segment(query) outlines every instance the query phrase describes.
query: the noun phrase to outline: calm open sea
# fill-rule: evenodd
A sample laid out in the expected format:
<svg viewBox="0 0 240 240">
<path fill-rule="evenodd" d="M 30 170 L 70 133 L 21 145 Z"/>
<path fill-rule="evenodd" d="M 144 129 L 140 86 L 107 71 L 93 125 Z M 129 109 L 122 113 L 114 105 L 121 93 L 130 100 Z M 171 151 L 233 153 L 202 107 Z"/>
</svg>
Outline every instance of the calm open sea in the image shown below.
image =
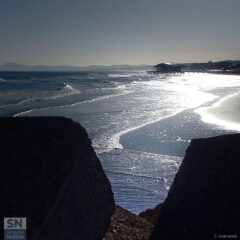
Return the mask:
<svg viewBox="0 0 240 240">
<path fill-rule="evenodd" d="M 142 72 L 114 72 L 0 72 L 0 116 L 66 116 L 80 123 L 85 127 L 92 141 L 93 146 L 99 157 L 103 167 L 112 184 L 116 203 L 132 211 L 137 213 L 147 208 L 152 207 L 166 198 L 168 190 L 178 169 L 187 146 L 191 138 L 191 134 L 185 137 L 175 134 L 170 136 L 167 130 L 167 120 L 172 119 L 187 110 L 195 109 L 203 104 L 217 99 L 227 94 L 232 94 L 239 92 L 240 82 L 240 76 L 213 74 L 197 74 L 189 73 L 174 75 L 153 75 Z M 149 126 L 161 125 L 161 121 L 165 121 L 166 128 L 158 129 L 154 127 L 148 130 L 146 137 L 136 137 L 133 133 Z M 181 143 L 181 150 L 169 152 L 163 150 L 166 141 L 177 146 Z M 175 125 L 180 125 L 176 121 Z"/>
</svg>

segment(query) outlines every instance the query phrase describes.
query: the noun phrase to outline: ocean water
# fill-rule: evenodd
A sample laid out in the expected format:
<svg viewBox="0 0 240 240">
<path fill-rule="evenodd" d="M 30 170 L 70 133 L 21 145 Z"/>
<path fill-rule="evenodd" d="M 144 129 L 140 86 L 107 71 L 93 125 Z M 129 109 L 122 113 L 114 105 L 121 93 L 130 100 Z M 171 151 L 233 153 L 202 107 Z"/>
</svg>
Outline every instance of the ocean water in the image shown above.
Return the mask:
<svg viewBox="0 0 240 240">
<path fill-rule="evenodd" d="M 168 190 L 181 163 L 184 152 L 191 139 L 191 134 L 185 137 L 177 136 L 173 137 L 174 131 L 171 131 L 171 136 L 165 128 L 160 130 L 156 127 L 149 129 L 146 136 L 141 135 L 141 144 L 134 133 L 143 131 L 146 127 L 158 125 L 164 120 L 165 127 L 169 120 L 187 110 L 193 110 L 208 102 L 215 101 L 226 95 L 238 93 L 240 88 L 240 76 L 195 73 L 155 75 L 148 74 L 143 71 L 119 72 L 113 71 L 101 72 L 0 72 L 0 116 L 66 116 L 80 123 L 85 127 L 92 142 L 93 146 L 112 185 L 116 203 L 136 213 L 154 206 L 166 198 Z M 183 147 L 178 151 L 167 152 L 163 150 L 157 151 L 158 145 L 152 148 L 152 142 L 163 145 L 158 149 L 164 149 L 170 141 L 173 147 L 176 142 L 176 149 L 180 143 L 184 143 Z"/>
</svg>

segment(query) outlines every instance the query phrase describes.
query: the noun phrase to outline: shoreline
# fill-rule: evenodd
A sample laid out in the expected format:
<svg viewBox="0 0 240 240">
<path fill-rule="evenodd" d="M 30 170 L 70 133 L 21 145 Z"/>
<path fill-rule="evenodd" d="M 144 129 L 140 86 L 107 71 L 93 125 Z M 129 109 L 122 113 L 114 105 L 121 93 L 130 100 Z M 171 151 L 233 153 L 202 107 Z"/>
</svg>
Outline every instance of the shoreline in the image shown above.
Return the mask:
<svg viewBox="0 0 240 240">
<path fill-rule="evenodd" d="M 121 135 L 120 136 L 119 143 L 122 145 L 123 149 L 130 150 L 140 151 L 159 154 L 171 156 L 176 157 L 183 157 L 191 139 L 211 137 L 221 135 L 232 133 L 237 133 L 237 131 L 229 129 L 225 129 L 215 123 L 211 123 L 203 121 L 200 115 L 195 111 L 202 108 L 209 107 L 215 104 L 220 100 L 224 98 L 223 96 L 217 98 L 210 101 L 206 102 L 195 108 L 186 109 L 170 116 L 136 128 Z"/>
<path fill-rule="evenodd" d="M 217 125 L 208 123 L 202 121 L 199 114 L 195 113 L 194 109 L 188 109 L 168 118 L 166 118 L 138 129 L 132 131 L 125 134 L 120 137 L 120 143 L 123 147 L 125 149 L 140 151 L 178 157 L 183 157 L 191 139 L 199 138 L 203 138 L 227 134 L 236 132 L 224 129 L 223 129 Z"/>
<path fill-rule="evenodd" d="M 192 139 L 206 138 L 238 133 L 236 130 L 225 129 L 215 123 L 210 123 L 203 121 L 201 117 L 195 110 L 204 107 L 210 107 L 218 102 L 225 97 L 221 97 L 205 103 L 195 108 L 184 110 L 174 115 L 146 125 L 126 133 L 120 136 L 120 143 L 123 147 L 123 149 L 119 149 L 116 158 L 118 158 L 123 154 L 128 152 L 132 154 L 135 151 L 141 153 L 141 151 L 144 159 L 147 152 L 148 154 L 156 154 L 161 157 L 158 159 L 159 165 L 159 169 L 165 168 L 165 161 L 162 156 L 168 157 L 170 159 L 174 160 L 176 157 L 180 159 L 179 162 L 181 162 L 186 153 L 186 150 L 189 146 Z M 168 194 L 168 189 L 166 193 L 158 186 L 162 193 L 158 196 L 159 200 L 158 204 L 164 202 Z M 120 204 L 123 207 L 134 213 L 138 213 L 142 211 L 133 211 L 127 207 Z M 148 163 L 149 159 L 147 158 L 141 161 Z M 153 203 L 148 209 L 154 207 Z M 174 175 L 173 180 L 175 177 L 175 173 Z"/>
<path fill-rule="evenodd" d="M 123 146 L 123 149 L 141 151 L 178 157 L 183 157 L 191 139 L 212 137 L 225 134 L 238 133 L 237 129 L 232 129 L 224 128 L 222 125 L 218 124 L 219 119 L 213 122 L 204 121 L 198 111 L 200 109 L 210 108 L 219 102 L 227 98 L 237 94 L 237 93 L 232 94 L 231 89 L 221 89 L 221 94 L 217 94 L 217 98 L 204 103 L 197 107 L 184 110 L 172 115 L 137 128 L 120 135 L 119 143 Z M 213 92 L 220 89 L 212 90 Z M 237 89 L 240 87 L 236 87 L 233 89 Z M 240 99 L 240 92 L 239 97 Z"/>
<path fill-rule="evenodd" d="M 229 130 L 233 130 L 239 132 L 240 130 L 240 103 L 239 105 L 240 97 L 240 93 L 236 93 L 222 98 L 211 106 L 203 107 L 200 108 L 194 111 L 197 113 L 201 116 L 202 121 L 213 124 L 216 124 L 224 128 Z"/>
<path fill-rule="evenodd" d="M 218 71 L 204 71 L 198 70 L 194 71 L 194 70 L 192 71 L 185 71 L 177 72 L 177 74 L 183 74 L 188 73 L 186 74 L 193 73 L 202 73 L 213 74 L 228 75 L 235 75 L 240 76 L 240 72 L 228 72 L 224 71 L 226 72 Z M 149 74 L 165 74 L 165 73 L 150 71 L 145 71 Z"/>
<path fill-rule="evenodd" d="M 96 149 L 98 153 L 109 151 L 115 148 L 122 148 L 121 143 L 121 137 L 130 132 L 139 129 L 143 128 L 148 125 L 153 124 L 156 122 L 159 122 L 165 119 L 171 118 L 172 116 L 176 115 L 182 111 L 185 111 L 182 109 L 180 109 L 174 113 L 167 116 L 164 116 L 160 118 L 156 119 L 150 119 L 149 123 L 147 121 L 137 126 L 136 125 L 130 128 L 128 128 L 122 131 L 118 132 L 111 137 L 110 138 L 108 142 L 109 142 L 111 147 L 110 147 L 106 150 L 107 149 L 102 149 L 100 150 Z M 84 100 L 83 102 L 79 102 L 67 105 L 53 106 L 45 107 L 37 109 L 32 109 L 14 114 L 13 117 L 20 116 L 31 115 L 35 115 L 35 111 L 43 111 L 47 110 L 48 111 L 61 108 L 65 108 L 68 106 L 73 106 L 82 104 L 86 103 Z M 209 93 L 218 97 L 222 97 L 227 94 L 226 93 L 226 89 L 221 88 L 222 93 L 223 92 L 222 96 L 217 93 L 213 92 L 215 91 L 219 91 L 219 89 L 214 90 L 204 91 L 202 92 Z M 214 74 L 215 73 L 221 74 L 219 76 L 222 74 L 223 76 L 222 72 L 206 72 L 206 74 L 210 73 Z M 234 92 L 236 87 L 229 87 L 233 90 L 229 90 Z M 93 102 L 93 100 L 87 100 L 87 103 L 92 102 Z M 202 105 L 209 104 L 209 102 L 206 102 Z M 115 97 L 117 95 L 111 95 L 111 97 Z M 94 102 L 97 100 L 100 100 L 98 99 L 94 99 Z M 122 92 L 121 95 L 123 95 Z M 226 73 L 229 74 L 231 73 Z"/>
<path fill-rule="evenodd" d="M 183 157 L 191 139 L 198 138 L 210 137 L 232 133 L 238 133 L 240 130 L 240 104 L 236 104 L 240 101 L 240 86 L 233 86 L 235 87 L 219 88 L 213 89 L 208 91 L 204 91 L 212 94 L 216 96 L 216 98 L 202 104 L 195 108 L 191 108 L 180 111 L 174 114 L 158 120 L 143 125 L 127 131 L 120 135 L 119 143 L 123 146 L 123 149 L 131 149 L 139 151 L 142 149 L 146 152 L 161 154 L 172 155 L 168 153 L 174 152 L 174 148 L 179 148 L 182 150 L 177 150 L 173 156 Z M 237 98 L 235 101 L 235 107 L 239 106 L 239 114 L 236 114 L 236 108 L 232 110 L 232 114 L 239 123 L 237 127 L 225 127 L 227 121 L 224 121 L 224 124 L 220 124 L 222 115 L 215 117 L 214 120 L 210 121 L 203 118 L 203 114 L 207 114 L 201 109 L 211 109 L 216 106 L 225 110 L 224 107 L 219 105 L 232 97 Z M 161 148 L 160 145 L 167 145 L 167 141 L 170 145 L 170 151 L 156 150 L 156 148 Z M 153 145 L 153 143 L 156 147 L 149 150 L 147 145 Z M 167 139 L 166 132 L 170 133 L 171 139 Z M 154 137 L 154 132 L 160 132 L 160 135 Z M 189 133 L 184 133 L 186 131 Z"/>
<path fill-rule="evenodd" d="M 216 96 L 216 98 L 206 102 L 196 107 L 180 111 L 172 115 L 152 122 L 137 126 L 133 129 L 129 129 L 118 134 L 119 142 L 123 148 L 114 150 L 109 152 L 112 157 L 116 155 L 116 161 L 119 161 L 120 156 L 126 154 L 126 159 L 130 158 L 131 160 L 133 152 L 138 152 L 139 156 L 142 155 L 142 163 L 147 164 L 151 162 L 146 156 L 146 153 L 153 154 L 158 154 L 158 156 L 165 156 L 169 159 L 177 157 L 181 160 L 178 161 L 181 162 L 192 139 L 213 137 L 222 135 L 238 133 L 237 131 L 223 128 L 216 123 L 210 123 L 203 121 L 200 115 L 195 110 L 205 107 L 210 107 L 227 97 L 240 92 L 240 86 L 222 87 L 205 91 Z M 161 193 L 158 197 L 163 202 L 168 193 L 168 190 L 164 191 L 161 184 L 157 187 L 161 189 Z M 158 161 L 159 167 L 158 171 L 165 168 L 165 159 L 162 157 L 158 157 Z M 119 201 L 118 204 L 134 213 L 139 213 L 140 211 L 129 209 L 127 205 L 122 205 Z M 140 181 L 132 177 L 131 181 L 136 182 Z M 168 176 L 170 180 L 175 178 L 175 173 L 173 178 Z M 154 207 L 153 203 L 148 209 Z M 107 175 L 111 178 L 108 172 Z M 122 172 L 118 174 L 122 175 Z"/>
</svg>

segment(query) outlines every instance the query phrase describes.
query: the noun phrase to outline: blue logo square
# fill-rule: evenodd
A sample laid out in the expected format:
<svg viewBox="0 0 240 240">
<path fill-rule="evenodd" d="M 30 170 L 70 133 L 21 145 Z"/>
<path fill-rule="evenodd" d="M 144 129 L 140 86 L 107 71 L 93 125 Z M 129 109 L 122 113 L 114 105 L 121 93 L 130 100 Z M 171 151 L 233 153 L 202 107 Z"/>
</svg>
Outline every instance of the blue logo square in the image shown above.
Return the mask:
<svg viewBox="0 0 240 240">
<path fill-rule="evenodd" d="M 4 240 L 26 240 L 26 227 L 27 223 L 26 222 L 26 218 L 21 218 L 17 217 L 19 218 L 4 218 Z"/>
</svg>

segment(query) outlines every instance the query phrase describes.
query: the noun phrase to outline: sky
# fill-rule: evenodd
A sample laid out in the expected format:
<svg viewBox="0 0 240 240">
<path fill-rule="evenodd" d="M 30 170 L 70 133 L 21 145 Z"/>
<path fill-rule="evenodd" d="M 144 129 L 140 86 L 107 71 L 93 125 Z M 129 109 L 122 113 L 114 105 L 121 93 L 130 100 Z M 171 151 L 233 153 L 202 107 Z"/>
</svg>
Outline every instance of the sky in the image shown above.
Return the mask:
<svg viewBox="0 0 240 240">
<path fill-rule="evenodd" d="M 214 61 L 230 59 L 240 59 L 240 0 L 234 0 L 1 0 L 0 13 L 0 64 L 12 62 L 30 65 L 67 65 L 78 66 L 124 64 L 156 64 L 160 62 L 195 62 Z"/>
</svg>

